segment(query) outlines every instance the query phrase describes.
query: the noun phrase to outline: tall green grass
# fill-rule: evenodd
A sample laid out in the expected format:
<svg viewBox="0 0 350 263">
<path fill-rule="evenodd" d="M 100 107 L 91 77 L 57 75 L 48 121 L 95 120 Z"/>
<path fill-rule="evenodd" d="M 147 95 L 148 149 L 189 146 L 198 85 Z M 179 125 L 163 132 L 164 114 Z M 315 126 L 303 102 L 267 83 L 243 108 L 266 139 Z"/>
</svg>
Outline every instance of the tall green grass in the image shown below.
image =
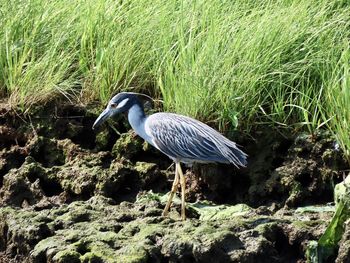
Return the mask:
<svg viewBox="0 0 350 263">
<path fill-rule="evenodd" d="M 349 71 L 350 3 L 345 0 L 275 0 L 266 1 L 240 0 L 235 1 L 223 0 L 171 0 L 167 1 L 157 0 L 81 0 L 77 1 L 65 0 L 50 1 L 40 0 L 0 0 L 0 94 L 10 97 L 12 103 L 26 109 L 57 96 L 64 96 L 72 100 L 90 100 L 99 99 L 104 104 L 113 93 L 126 89 L 150 93 L 163 99 L 165 110 L 186 114 L 217 125 L 223 130 L 238 126 L 247 131 L 259 124 L 289 129 L 305 129 L 312 133 L 323 127 L 331 130 L 346 153 L 350 157 L 350 113 L 349 109 L 350 96 Z"/>
<path fill-rule="evenodd" d="M 344 151 L 345 155 L 350 163 L 350 91 L 350 44 L 348 41 L 344 41 L 343 50 L 336 66 L 332 73 L 332 77 L 327 81 L 327 88 L 325 96 L 325 114 L 329 115 L 331 120 L 328 126 Z"/>
</svg>

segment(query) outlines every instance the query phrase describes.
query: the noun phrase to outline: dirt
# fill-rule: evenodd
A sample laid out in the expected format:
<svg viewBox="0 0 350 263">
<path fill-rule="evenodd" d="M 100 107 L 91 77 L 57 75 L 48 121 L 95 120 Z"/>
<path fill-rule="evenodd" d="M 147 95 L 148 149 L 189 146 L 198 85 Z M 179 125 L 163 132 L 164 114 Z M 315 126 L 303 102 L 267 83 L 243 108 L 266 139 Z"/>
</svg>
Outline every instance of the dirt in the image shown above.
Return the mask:
<svg viewBox="0 0 350 263">
<path fill-rule="evenodd" d="M 121 117 L 97 132 L 92 131 L 91 127 L 98 113 L 96 105 L 75 106 L 62 104 L 44 106 L 35 113 L 25 116 L 16 113 L 3 103 L 0 113 L 0 262 L 212 262 L 213 258 L 218 262 L 306 262 L 305 254 L 308 242 L 320 238 L 334 213 L 333 194 L 334 185 L 343 180 L 343 171 L 349 168 L 331 136 L 324 132 L 312 135 L 304 134 L 285 136 L 273 131 L 254 131 L 249 137 L 238 133 L 231 137 L 249 153 L 249 166 L 240 171 L 229 165 L 196 165 L 186 169 L 187 187 L 186 198 L 189 203 L 187 209 L 188 221 L 179 221 L 179 200 L 175 200 L 169 217 L 162 217 L 161 212 L 172 183 L 174 168 L 170 160 L 144 142 L 130 130 L 125 118 Z M 336 262 L 349 262 L 349 225 L 340 243 L 338 254 L 333 257 Z"/>
</svg>

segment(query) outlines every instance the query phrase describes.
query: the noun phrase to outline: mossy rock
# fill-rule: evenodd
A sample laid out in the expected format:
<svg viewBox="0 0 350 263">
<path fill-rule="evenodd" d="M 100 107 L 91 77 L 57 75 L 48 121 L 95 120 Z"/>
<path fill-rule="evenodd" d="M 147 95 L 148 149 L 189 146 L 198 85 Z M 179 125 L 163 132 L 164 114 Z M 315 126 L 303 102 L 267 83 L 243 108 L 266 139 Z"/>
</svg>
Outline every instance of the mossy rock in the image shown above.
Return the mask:
<svg viewBox="0 0 350 263">
<path fill-rule="evenodd" d="M 0 244 L 4 251 L 9 254 L 15 249 L 34 262 L 157 262 L 172 261 L 187 262 L 191 260 L 199 262 L 212 262 L 213 258 L 220 262 L 246 262 L 259 260 L 265 255 L 263 262 L 271 262 L 272 258 L 277 259 L 273 262 L 285 262 L 292 259 L 288 256 L 280 253 L 282 247 L 288 250 L 294 246 L 302 248 L 301 243 L 328 221 L 323 217 L 323 222 L 317 225 L 311 224 L 306 228 L 301 228 L 292 223 L 297 220 L 305 220 L 292 211 L 288 213 L 268 216 L 258 214 L 257 210 L 244 205 L 216 205 L 209 203 L 188 204 L 188 211 L 195 210 L 199 217 L 191 218 L 191 213 L 188 213 L 189 219 L 185 221 L 179 220 L 179 202 L 177 198 L 171 209 L 171 217 L 162 217 L 161 212 L 168 196 L 147 192 L 139 195 L 136 203 L 124 202 L 117 205 L 112 199 L 101 196 L 95 196 L 86 201 L 76 201 L 69 204 L 36 211 L 30 208 L 24 209 L 6 207 L 0 209 L 0 229 L 6 233 L 6 238 L 0 239 Z M 293 245 L 278 239 L 282 236 L 300 236 Z M 313 211 L 313 221 L 318 219 L 320 213 Z M 306 216 L 312 212 L 304 211 Z"/>
<path fill-rule="evenodd" d="M 78 252 L 70 250 L 62 250 L 64 251 L 59 251 L 52 259 L 53 262 L 62 263 L 80 263 L 80 256 L 81 256 Z"/>
<path fill-rule="evenodd" d="M 144 141 L 132 131 L 127 132 L 129 133 L 125 133 L 121 134 L 120 138 L 117 140 L 112 149 L 112 155 L 118 158 L 122 157 L 127 159 L 131 159 L 142 152 L 143 152 L 144 145 Z"/>
<path fill-rule="evenodd" d="M 350 173 L 345 179 L 344 181 L 336 185 L 334 189 L 334 200 L 336 203 L 340 203 L 338 202 L 343 199 L 347 199 L 350 204 L 350 197 L 349 199 L 350 189 Z"/>
</svg>

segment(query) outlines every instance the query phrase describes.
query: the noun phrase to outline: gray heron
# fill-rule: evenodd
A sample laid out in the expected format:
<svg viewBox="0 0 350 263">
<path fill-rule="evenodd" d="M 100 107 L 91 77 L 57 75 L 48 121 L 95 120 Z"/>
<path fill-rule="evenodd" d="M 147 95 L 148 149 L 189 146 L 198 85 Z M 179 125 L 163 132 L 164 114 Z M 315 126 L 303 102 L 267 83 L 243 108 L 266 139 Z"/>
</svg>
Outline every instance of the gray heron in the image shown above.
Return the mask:
<svg viewBox="0 0 350 263">
<path fill-rule="evenodd" d="M 144 111 L 143 100 L 153 100 L 146 95 L 132 92 L 121 92 L 113 97 L 109 102 L 106 108 L 99 116 L 93 125 L 93 129 L 99 126 L 109 118 L 119 113 L 127 112 L 129 123 L 136 133 L 146 141 L 173 160 L 175 164 L 175 176 L 167 203 L 165 207 L 162 215 L 167 216 L 174 195 L 177 191 L 179 182 L 181 187 L 181 218 L 185 220 L 185 178 L 182 171 L 180 163 L 185 163 L 190 164 L 194 162 L 206 163 L 215 162 L 231 164 L 235 165 L 237 168 L 246 166 L 247 162 L 247 155 L 237 147 L 237 145 L 209 126 L 195 119 L 178 114 L 161 112 L 152 114 L 147 116 Z"/>
</svg>

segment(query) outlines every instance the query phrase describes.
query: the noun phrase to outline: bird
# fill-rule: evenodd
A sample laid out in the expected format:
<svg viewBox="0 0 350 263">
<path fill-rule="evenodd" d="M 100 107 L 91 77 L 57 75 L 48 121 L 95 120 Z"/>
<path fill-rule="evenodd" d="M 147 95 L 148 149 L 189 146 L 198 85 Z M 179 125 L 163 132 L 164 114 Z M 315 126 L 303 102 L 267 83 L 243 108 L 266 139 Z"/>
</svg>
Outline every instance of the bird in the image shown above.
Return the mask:
<svg viewBox="0 0 350 263">
<path fill-rule="evenodd" d="M 168 157 L 175 163 L 175 175 L 170 194 L 162 214 L 164 216 L 168 215 L 174 194 L 177 192 L 179 183 L 181 187 L 181 219 L 186 220 L 185 209 L 185 178 L 181 168 L 181 163 L 187 164 L 200 163 L 221 163 L 232 164 L 238 168 L 246 166 L 248 155 L 238 148 L 236 143 L 230 140 L 217 131 L 206 124 L 190 117 L 174 113 L 160 112 L 146 116 L 144 109 L 144 101 L 152 101 L 152 98 L 144 94 L 133 92 L 121 92 L 112 97 L 107 106 L 95 121 L 92 127 L 94 130 L 108 119 L 120 113 L 127 113 L 128 121 L 135 133 Z"/>
</svg>

